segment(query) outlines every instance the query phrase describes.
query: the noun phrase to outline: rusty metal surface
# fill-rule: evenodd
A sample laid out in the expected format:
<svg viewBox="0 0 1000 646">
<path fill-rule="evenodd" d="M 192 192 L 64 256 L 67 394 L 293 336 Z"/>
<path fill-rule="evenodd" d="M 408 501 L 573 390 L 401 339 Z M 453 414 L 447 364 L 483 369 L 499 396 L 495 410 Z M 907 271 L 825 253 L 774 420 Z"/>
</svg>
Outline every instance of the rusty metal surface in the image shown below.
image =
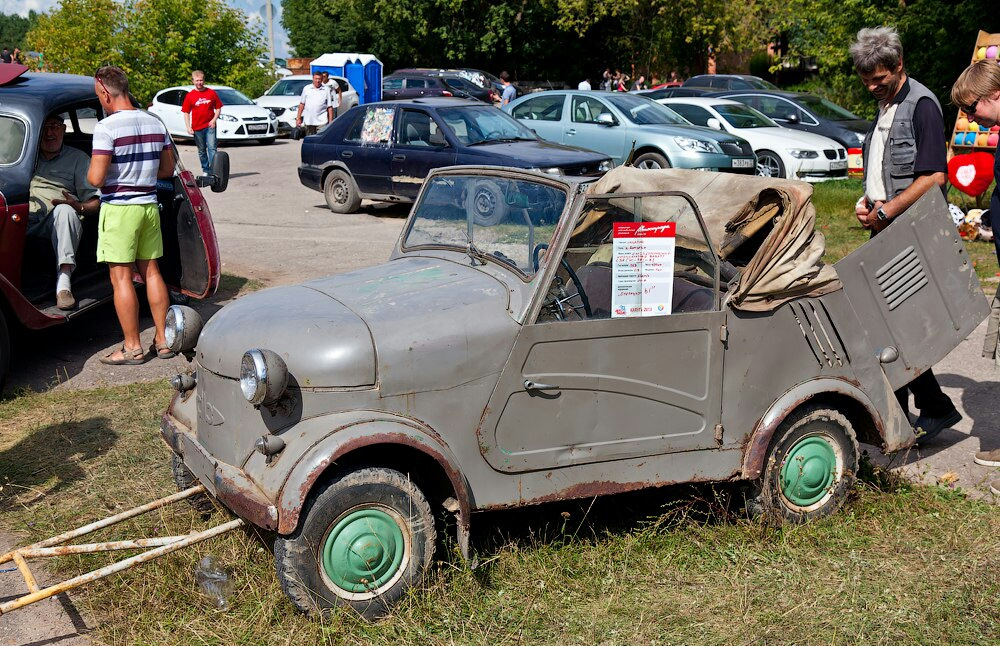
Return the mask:
<svg viewBox="0 0 1000 646">
<path fill-rule="evenodd" d="M 115 524 L 205 491 L 201 485 L 135 508 L 109 518 L 98 521 L 33 544 L 27 547 L 14 549 L 0 557 L 0 563 L 14 560 L 30 593 L 0 604 L 1 615 L 149 561 L 202 541 L 209 539 L 245 525 L 245 520 L 236 519 L 215 527 L 181 536 L 147 538 L 53 547 L 72 539 Z M 39 587 L 27 564 L 25 559 L 129 549 L 142 549 L 148 547 L 155 548 L 140 554 L 44 588 Z"/>
<path fill-rule="evenodd" d="M 240 471 L 227 465 L 217 464 L 214 481 L 217 498 L 236 515 L 249 521 L 255 525 L 270 530 L 277 530 L 277 510 L 271 501 Z"/>
</svg>

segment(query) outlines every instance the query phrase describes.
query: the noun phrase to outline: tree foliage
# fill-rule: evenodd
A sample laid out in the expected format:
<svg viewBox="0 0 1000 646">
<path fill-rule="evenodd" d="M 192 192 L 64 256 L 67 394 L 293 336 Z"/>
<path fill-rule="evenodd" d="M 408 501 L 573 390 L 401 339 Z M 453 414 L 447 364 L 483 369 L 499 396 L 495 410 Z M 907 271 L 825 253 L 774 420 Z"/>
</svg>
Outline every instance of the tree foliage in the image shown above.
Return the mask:
<svg viewBox="0 0 1000 646">
<path fill-rule="evenodd" d="M 262 33 L 247 26 L 243 13 L 230 7 L 222 0 L 127 0 L 123 3 L 112 0 L 64 0 L 52 13 L 39 16 L 35 26 L 28 33 L 26 39 L 32 48 L 44 53 L 46 70 L 91 75 L 103 64 L 119 65 L 128 75 L 132 92 L 141 102 L 150 99 L 156 91 L 171 85 L 189 83 L 191 70 L 203 69 L 209 82 L 231 85 L 254 97 L 261 93 L 274 81 L 256 61 L 265 53 Z"/>
<path fill-rule="evenodd" d="M 11 52 L 15 47 L 25 51 L 25 35 L 37 19 L 38 15 L 35 11 L 30 11 L 28 16 L 24 17 L 16 14 L 8 14 L 0 13 L 0 48 L 7 47 Z"/>
</svg>

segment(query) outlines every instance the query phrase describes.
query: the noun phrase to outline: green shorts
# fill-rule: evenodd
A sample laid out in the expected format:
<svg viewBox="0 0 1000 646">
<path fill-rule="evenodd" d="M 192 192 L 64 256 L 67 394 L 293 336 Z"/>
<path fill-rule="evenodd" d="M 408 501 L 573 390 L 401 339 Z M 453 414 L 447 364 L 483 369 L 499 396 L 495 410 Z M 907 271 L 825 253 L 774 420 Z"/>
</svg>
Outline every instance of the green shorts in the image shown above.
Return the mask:
<svg viewBox="0 0 1000 646">
<path fill-rule="evenodd" d="M 140 260 L 156 259 L 163 255 L 163 246 L 160 225 L 158 204 L 115 205 L 106 203 L 101 205 L 99 223 L 97 250 L 97 262 L 125 264 Z"/>
</svg>

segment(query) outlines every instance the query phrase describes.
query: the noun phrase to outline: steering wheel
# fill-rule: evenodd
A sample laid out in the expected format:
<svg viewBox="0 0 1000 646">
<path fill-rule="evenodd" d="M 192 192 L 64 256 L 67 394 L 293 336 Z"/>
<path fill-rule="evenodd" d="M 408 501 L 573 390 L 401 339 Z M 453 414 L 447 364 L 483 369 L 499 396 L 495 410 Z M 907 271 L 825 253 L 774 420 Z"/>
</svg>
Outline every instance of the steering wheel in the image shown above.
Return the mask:
<svg viewBox="0 0 1000 646">
<path fill-rule="evenodd" d="M 561 258 L 560 265 L 564 268 L 577 289 L 585 312 L 588 318 L 592 318 L 592 312 L 589 299 L 575 271 L 565 258 Z M 539 253 L 543 250 L 548 249 L 549 245 L 546 243 L 538 243 L 532 251 L 532 263 L 535 273 L 539 268 Z"/>
</svg>

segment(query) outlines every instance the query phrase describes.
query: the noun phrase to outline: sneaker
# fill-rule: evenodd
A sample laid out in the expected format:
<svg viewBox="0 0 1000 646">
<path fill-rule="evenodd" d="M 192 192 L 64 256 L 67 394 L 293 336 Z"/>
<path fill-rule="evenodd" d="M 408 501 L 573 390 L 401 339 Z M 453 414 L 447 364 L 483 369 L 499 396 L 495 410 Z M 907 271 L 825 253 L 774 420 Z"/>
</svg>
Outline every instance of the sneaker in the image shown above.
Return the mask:
<svg viewBox="0 0 1000 646">
<path fill-rule="evenodd" d="M 68 290 L 61 290 L 57 292 L 56 299 L 57 308 L 65 311 L 72 310 L 76 307 L 76 300 L 72 293 Z"/>
<path fill-rule="evenodd" d="M 1000 467 L 1000 449 L 996 449 L 991 451 L 983 451 L 977 452 L 974 456 L 974 462 L 979 465 L 991 467 Z"/>
<path fill-rule="evenodd" d="M 990 483 L 989 487 L 992 494 L 996 496 L 1000 496 L 1000 480 L 995 480 Z"/>
<path fill-rule="evenodd" d="M 943 430 L 952 426 L 962 420 L 962 415 L 956 410 L 943 417 L 935 418 L 920 415 L 914 424 L 917 433 L 917 442 L 921 444 L 935 437 Z"/>
</svg>

